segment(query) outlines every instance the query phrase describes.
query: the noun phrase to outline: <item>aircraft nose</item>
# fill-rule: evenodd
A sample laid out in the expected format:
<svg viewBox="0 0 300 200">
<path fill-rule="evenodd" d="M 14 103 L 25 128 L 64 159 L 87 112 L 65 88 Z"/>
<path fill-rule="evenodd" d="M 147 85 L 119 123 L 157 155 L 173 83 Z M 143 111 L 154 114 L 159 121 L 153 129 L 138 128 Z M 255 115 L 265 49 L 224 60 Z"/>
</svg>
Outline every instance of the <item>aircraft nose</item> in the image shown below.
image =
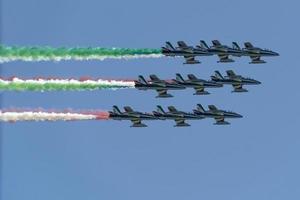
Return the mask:
<svg viewBox="0 0 300 200">
<path fill-rule="evenodd" d="M 256 80 L 253 82 L 256 84 L 261 84 L 261 82 Z"/>
<path fill-rule="evenodd" d="M 280 54 L 276 52 L 275 53 L 274 51 L 270 54 L 274 56 L 279 56 Z"/>
<path fill-rule="evenodd" d="M 237 113 L 236 112 L 234 116 L 237 118 L 243 118 L 243 116 Z"/>
</svg>

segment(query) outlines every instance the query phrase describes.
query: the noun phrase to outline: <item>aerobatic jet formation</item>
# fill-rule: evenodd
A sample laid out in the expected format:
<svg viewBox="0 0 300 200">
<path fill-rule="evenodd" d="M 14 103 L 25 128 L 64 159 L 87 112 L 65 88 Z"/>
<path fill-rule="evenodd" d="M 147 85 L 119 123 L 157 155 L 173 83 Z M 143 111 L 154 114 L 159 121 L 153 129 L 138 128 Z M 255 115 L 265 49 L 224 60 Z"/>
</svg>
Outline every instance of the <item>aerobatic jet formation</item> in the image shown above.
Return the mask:
<svg viewBox="0 0 300 200">
<path fill-rule="evenodd" d="M 234 112 L 217 109 L 214 105 L 208 105 L 209 110 L 205 111 L 201 104 L 197 104 L 197 109 L 195 109 L 191 112 L 187 112 L 178 110 L 173 106 L 167 106 L 168 110 L 166 111 L 158 104 L 156 110 L 151 113 L 142 112 L 134 111 L 131 107 L 127 106 L 124 107 L 125 112 L 121 112 L 117 106 L 113 106 L 113 111 L 109 111 L 109 115 L 108 119 L 119 120 L 130 120 L 133 124 L 129 127 L 146 127 L 148 126 L 141 122 L 144 120 L 170 120 L 175 121 L 174 127 L 187 127 L 191 125 L 186 122 L 186 120 L 199 120 L 207 118 L 212 118 L 216 120 L 215 124 L 219 125 L 223 125 L 230 124 L 229 122 L 225 121 L 225 118 L 240 118 L 243 116 Z"/>
<path fill-rule="evenodd" d="M 173 56 L 171 57 L 179 56 L 183 56 L 186 61 L 184 64 L 197 64 L 202 63 L 194 58 L 200 56 L 208 56 L 217 55 L 219 58 L 218 63 L 230 63 L 235 61 L 230 56 L 238 57 L 245 56 L 250 56 L 251 60 L 250 64 L 254 64 L 267 63 L 263 60 L 261 60 L 261 57 L 274 56 L 279 56 L 279 53 L 266 49 L 258 48 L 260 47 L 255 47 L 249 42 L 244 43 L 245 48 L 241 48 L 236 42 L 232 42 L 232 47 L 223 44 L 218 40 L 212 40 L 212 46 L 207 45 L 207 44 L 204 40 L 200 40 L 200 45 L 193 46 L 189 46 L 183 41 L 177 41 L 178 47 L 174 47 L 170 42 L 166 42 L 166 46 L 162 48 L 162 53 L 166 56 Z"/>
<path fill-rule="evenodd" d="M 168 107 L 168 111 L 164 111 L 162 107 L 159 104 L 156 111 L 153 111 L 153 115 L 159 118 L 164 119 L 174 120 L 176 124 L 175 127 L 181 127 L 190 126 L 190 124 L 186 123 L 185 120 L 196 120 L 203 119 L 203 117 L 193 114 L 195 113 L 190 113 L 182 111 L 178 111 L 174 106 L 170 106 Z"/>
<path fill-rule="evenodd" d="M 205 110 L 201 104 L 197 104 L 197 109 L 195 109 L 193 110 L 194 114 L 195 114 L 201 117 L 207 118 L 211 118 L 215 119 L 216 122 L 213 124 L 218 125 L 226 125 L 230 124 L 229 122 L 225 121 L 225 118 L 242 118 L 243 116 L 237 113 L 230 111 L 221 110 L 216 107 L 217 106 L 212 105 L 208 105 L 208 110 Z"/>
<path fill-rule="evenodd" d="M 227 75 L 223 77 L 219 71 L 215 71 L 215 75 L 211 76 L 212 81 L 222 84 L 227 84 L 232 85 L 234 89 L 232 92 L 248 92 L 248 90 L 244 88 L 243 89 L 243 85 L 257 85 L 262 83 L 256 80 L 255 79 L 242 77 L 241 75 L 236 75 L 234 71 L 232 70 L 228 70 L 226 71 Z"/>
<path fill-rule="evenodd" d="M 138 79 L 134 81 L 135 87 L 139 90 L 154 90 L 158 92 L 157 98 L 164 98 L 173 97 L 173 95 L 169 94 L 167 90 L 183 90 L 189 88 L 193 88 L 195 91 L 194 95 L 206 95 L 211 94 L 204 89 L 209 88 L 220 88 L 224 85 L 232 85 L 234 89 L 232 92 L 247 92 L 247 90 L 243 88 L 243 85 L 257 85 L 262 83 L 254 79 L 242 77 L 241 75 L 237 75 L 231 70 L 226 70 L 227 75 L 223 77 L 219 71 L 215 71 L 215 75 L 211 76 L 211 80 L 206 80 L 198 78 L 193 74 L 188 74 L 185 80 L 181 74 L 177 73 L 175 79 L 168 80 L 164 80 L 160 79 L 154 74 L 150 75 L 150 80 L 147 81 L 144 77 L 140 75 Z"/>
<path fill-rule="evenodd" d="M 176 79 L 173 79 L 174 82 L 185 87 L 194 88 L 196 92 L 195 91 L 194 95 L 205 95 L 210 94 L 209 92 L 205 91 L 205 88 L 218 88 L 223 86 L 223 85 L 214 81 L 209 81 L 197 78 L 195 75 L 191 74 L 189 74 L 187 75 L 188 79 L 186 80 L 185 81 L 181 75 L 182 74 L 177 73 L 176 75 Z"/>
<path fill-rule="evenodd" d="M 131 107 L 127 106 L 124 107 L 125 112 L 121 112 L 119 108 L 115 105 L 113 107 L 113 111 L 109 111 L 109 118 L 113 119 L 114 120 L 130 120 L 133 124 L 132 123 L 131 127 L 147 127 L 147 125 L 142 123 L 142 120 L 157 120 L 158 118 L 151 114 L 134 111 Z"/>
</svg>

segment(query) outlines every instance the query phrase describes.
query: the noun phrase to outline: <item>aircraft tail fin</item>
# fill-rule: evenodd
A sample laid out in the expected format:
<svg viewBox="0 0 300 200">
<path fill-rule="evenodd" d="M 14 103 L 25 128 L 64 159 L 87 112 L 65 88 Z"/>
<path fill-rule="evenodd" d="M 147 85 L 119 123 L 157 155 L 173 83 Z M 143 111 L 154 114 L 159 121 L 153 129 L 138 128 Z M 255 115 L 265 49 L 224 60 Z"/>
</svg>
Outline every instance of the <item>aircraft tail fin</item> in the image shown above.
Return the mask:
<svg viewBox="0 0 300 200">
<path fill-rule="evenodd" d="M 214 105 L 208 105 L 209 110 L 213 111 L 217 111 L 218 110 L 216 106 Z"/>
<path fill-rule="evenodd" d="M 202 105 L 201 104 L 197 104 L 197 110 L 202 113 L 206 112 L 205 111 Z"/>
<path fill-rule="evenodd" d="M 171 43 L 172 42 L 167 41 L 166 44 L 166 48 L 170 50 L 175 50 L 175 49 Z"/>
<path fill-rule="evenodd" d="M 236 43 L 238 42 L 232 42 L 233 49 L 240 50 L 241 50 L 240 46 Z"/>
<path fill-rule="evenodd" d="M 197 80 L 197 77 L 193 74 L 189 74 L 187 75 L 190 80 Z"/>
<path fill-rule="evenodd" d="M 119 106 L 114 105 L 113 108 L 113 112 L 118 113 L 116 114 L 121 114 L 122 113 L 118 107 Z"/>
<path fill-rule="evenodd" d="M 217 40 L 213 40 L 212 43 L 214 46 L 221 46 L 221 43 Z"/>
<path fill-rule="evenodd" d="M 253 48 L 254 46 L 249 42 L 245 42 L 244 44 L 246 48 Z"/>
<path fill-rule="evenodd" d="M 160 79 L 154 74 L 152 74 L 149 76 L 152 81 L 159 81 Z"/>
<path fill-rule="evenodd" d="M 161 106 L 159 105 L 157 105 L 157 112 L 161 113 L 162 114 L 166 113 L 165 112 Z"/>
<path fill-rule="evenodd" d="M 147 84 L 147 82 L 143 76 L 141 75 L 138 76 L 138 81 L 143 84 Z"/>
<path fill-rule="evenodd" d="M 200 45 L 202 48 L 209 49 L 209 47 L 204 40 L 200 40 Z"/>
<path fill-rule="evenodd" d="M 178 41 L 177 43 L 179 47 L 185 48 L 189 46 L 183 41 Z"/>
<path fill-rule="evenodd" d="M 124 106 L 124 110 L 127 112 L 133 112 L 133 109 L 129 106 Z"/>
<path fill-rule="evenodd" d="M 215 77 L 219 79 L 224 79 L 224 78 L 219 71 L 216 70 L 215 73 Z"/>
<path fill-rule="evenodd" d="M 228 70 L 226 71 L 227 75 L 227 76 L 232 77 L 236 76 L 235 72 L 232 70 Z"/>
<path fill-rule="evenodd" d="M 171 112 L 176 112 L 178 110 L 173 106 L 168 106 L 168 110 Z"/>
<path fill-rule="evenodd" d="M 182 74 L 177 73 L 176 76 L 176 80 L 179 82 L 184 82 L 184 80 L 182 76 L 180 75 Z"/>
</svg>

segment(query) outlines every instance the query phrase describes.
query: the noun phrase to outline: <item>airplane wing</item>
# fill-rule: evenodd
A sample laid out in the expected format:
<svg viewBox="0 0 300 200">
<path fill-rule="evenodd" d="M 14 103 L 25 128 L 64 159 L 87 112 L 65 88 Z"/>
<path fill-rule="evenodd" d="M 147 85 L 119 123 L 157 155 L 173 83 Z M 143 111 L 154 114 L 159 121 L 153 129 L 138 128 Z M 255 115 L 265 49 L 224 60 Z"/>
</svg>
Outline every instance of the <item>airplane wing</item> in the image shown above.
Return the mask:
<svg viewBox="0 0 300 200">
<path fill-rule="evenodd" d="M 202 86 L 196 86 L 198 87 L 194 87 L 194 88 L 196 92 L 196 94 L 199 94 L 204 93 L 204 89 L 206 89 Z"/>
<path fill-rule="evenodd" d="M 238 83 L 236 84 L 232 84 L 233 88 L 236 90 L 241 90 L 244 88 L 242 87 L 243 85 Z"/>
<path fill-rule="evenodd" d="M 172 95 L 167 93 L 167 89 L 159 89 L 155 91 L 159 92 L 158 93 L 158 96 L 156 97 L 172 97 Z"/>
<path fill-rule="evenodd" d="M 214 118 L 216 121 L 216 123 L 214 124 L 219 125 L 224 125 L 231 124 L 229 122 L 225 121 L 225 118 L 223 117 L 216 117 Z"/>
<path fill-rule="evenodd" d="M 250 64 L 251 63 L 255 63 L 253 64 L 258 63 L 265 63 L 265 61 L 263 60 L 261 60 L 261 56 L 259 55 L 255 56 L 250 56 L 251 60 Z"/>
<path fill-rule="evenodd" d="M 219 62 L 224 62 L 228 61 L 228 62 L 232 60 L 230 58 L 229 60 L 229 55 L 227 54 L 218 54 L 219 60 L 220 58 Z"/>
<path fill-rule="evenodd" d="M 186 61 L 184 64 L 196 64 L 201 63 L 197 60 L 195 60 L 195 56 L 190 55 L 192 56 L 184 56 L 184 57 Z"/>
<path fill-rule="evenodd" d="M 176 127 L 191 126 L 189 124 L 185 122 L 185 119 L 181 118 L 177 118 L 179 119 L 175 119 L 176 126 L 175 124 Z"/>
<path fill-rule="evenodd" d="M 237 83 L 232 85 L 234 89 L 233 92 L 248 92 L 248 90 L 242 87 L 244 86 L 240 83 Z"/>
<path fill-rule="evenodd" d="M 132 118 L 134 119 L 131 119 L 132 124 L 133 123 L 131 127 L 147 127 L 147 125 L 146 125 L 141 122 L 141 119 L 137 118 Z"/>
</svg>

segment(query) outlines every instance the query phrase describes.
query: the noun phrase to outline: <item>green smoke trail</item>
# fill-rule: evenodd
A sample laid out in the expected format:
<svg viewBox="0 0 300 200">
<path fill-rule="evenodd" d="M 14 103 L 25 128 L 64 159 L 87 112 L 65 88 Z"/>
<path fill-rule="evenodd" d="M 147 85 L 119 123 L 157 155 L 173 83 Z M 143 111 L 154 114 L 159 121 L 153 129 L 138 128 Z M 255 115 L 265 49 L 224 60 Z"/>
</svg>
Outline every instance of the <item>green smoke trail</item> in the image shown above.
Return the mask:
<svg viewBox="0 0 300 200">
<path fill-rule="evenodd" d="M 9 81 L 5 81 L 1 80 L 0 83 L 0 90 L 5 91 L 3 90 L 14 91 L 69 91 L 76 90 L 80 91 L 87 90 L 92 90 L 111 89 L 113 90 L 125 88 L 134 88 L 134 82 L 132 81 L 104 81 L 100 80 L 96 81 L 88 80 L 90 81 L 83 81 L 83 82 L 75 80 L 72 81 L 68 80 L 29 80 L 23 81 L 25 80 L 16 79 L 18 80 Z"/>
<path fill-rule="evenodd" d="M 96 60 L 113 59 L 117 59 L 144 58 L 154 58 L 163 56 L 160 49 L 150 49 L 146 48 L 142 49 L 118 48 L 101 48 L 97 47 L 93 48 L 92 47 L 82 48 L 67 48 L 63 47 L 59 48 L 45 47 L 26 47 L 8 46 L 0 45 L 0 62 L 6 62 L 19 60 L 26 61 L 49 61 L 72 60 L 70 59 L 79 60 L 89 60 L 93 59 Z"/>
</svg>

